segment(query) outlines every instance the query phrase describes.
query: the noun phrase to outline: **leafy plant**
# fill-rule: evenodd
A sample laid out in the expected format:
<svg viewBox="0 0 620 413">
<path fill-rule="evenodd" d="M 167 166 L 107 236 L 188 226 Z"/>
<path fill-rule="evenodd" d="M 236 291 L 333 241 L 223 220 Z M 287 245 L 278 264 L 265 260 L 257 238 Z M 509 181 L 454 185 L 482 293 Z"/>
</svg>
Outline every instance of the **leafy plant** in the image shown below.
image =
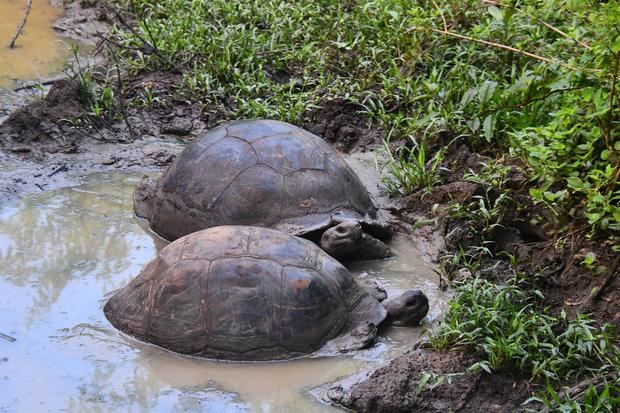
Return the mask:
<svg viewBox="0 0 620 413">
<path fill-rule="evenodd" d="M 471 147 L 501 160 L 507 153 L 521 158 L 530 168 L 531 199 L 549 207 L 555 214 L 559 225 L 569 226 L 578 218 L 588 221 L 594 233 L 612 238 L 620 249 L 620 151 L 618 81 L 620 69 L 620 5 L 615 1 L 601 3 L 593 0 L 504 0 L 482 5 L 479 0 L 418 1 L 390 0 L 359 2 L 323 1 L 319 2 L 249 1 L 118 0 L 138 17 L 135 29 L 116 32 L 124 64 L 133 70 L 182 69 L 185 85 L 178 92 L 230 117 L 271 117 L 302 124 L 308 113 L 334 97 L 360 105 L 367 116 L 397 139 L 413 137 L 422 145 L 407 143 L 395 153 L 386 170 L 386 181 L 391 192 L 406 193 L 438 183 L 426 144 L 443 135 L 457 136 Z"/>
<path fill-rule="evenodd" d="M 68 76 L 78 83 L 78 97 L 79 101 L 86 111 L 89 117 L 93 120 L 100 120 L 106 117 L 112 118 L 116 104 L 116 100 L 113 88 L 107 81 L 96 82 L 93 73 L 90 68 L 83 66 L 80 61 L 78 45 L 72 45 L 72 51 L 74 59 L 72 64 L 67 67 L 66 71 Z M 98 74 L 102 77 L 107 77 L 107 75 Z"/>
<path fill-rule="evenodd" d="M 614 336 L 609 324 L 597 329 L 592 320 L 584 315 L 569 321 L 563 311 L 560 316 L 552 316 L 536 306 L 542 295 L 539 291 L 528 291 L 522 280 L 516 278 L 506 286 L 500 286 L 476 277 L 457 288 L 456 293 L 440 330 L 432 337 L 431 342 L 435 347 L 466 346 L 479 351 L 483 358 L 477 367 L 493 370 L 500 368 L 516 367 L 535 378 L 557 380 L 589 374 L 603 374 L 608 371 L 616 371 L 620 365 L 620 352 L 614 344 Z"/>
<path fill-rule="evenodd" d="M 394 155 L 391 153 L 387 142 L 384 142 L 385 149 L 388 159 L 384 166 L 384 172 L 382 177 L 382 181 L 390 193 L 395 194 L 407 195 L 412 193 L 419 189 L 429 190 L 441 181 L 438 173 L 441 163 L 444 159 L 444 155 L 447 149 L 447 146 L 435 152 L 430 159 L 427 159 L 427 150 L 424 143 L 419 143 L 412 139 L 412 143 L 411 147 L 399 147 Z"/>
<path fill-rule="evenodd" d="M 578 386 L 576 393 L 572 394 L 565 392 L 558 393 L 548 381 L 545 389 L 536 396 L 531 398 L 526 401 L 526 405 L 534 401 L 541 403 L 546 407 L 547 411 L 555 411 L 569 413 L 612 413 L 617 411 L 620 406 L 620 377 L 614 378 L 605 378 L 597 385 L 590 383 L 585 386 Z"/>
</svg>

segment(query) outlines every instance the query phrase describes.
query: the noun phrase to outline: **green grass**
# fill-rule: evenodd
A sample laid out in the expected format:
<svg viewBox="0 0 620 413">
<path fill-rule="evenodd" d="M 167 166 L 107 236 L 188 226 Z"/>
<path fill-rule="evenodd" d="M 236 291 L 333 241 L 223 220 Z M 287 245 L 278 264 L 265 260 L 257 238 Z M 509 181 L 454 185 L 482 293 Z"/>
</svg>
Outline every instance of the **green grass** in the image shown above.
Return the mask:
<svg viewBox="0 0 620 413">
<path fill-rule="evenodd" d="M 522 288 L 515 279 L 507 285 L 500 286 L 478 278 L 458 287 L 439 333 L 433 337 L 432 344 L 438 347 L 453 346 L 467 346 L 475 349 L 485 356 L 481 367 L 492 369 L 516 366 L 534 378 L 564 379 L 585 374 L 600 373 L 605 369 L 620 368 L 620 353 L 613 343 L 614 337 L 610 326 L 606 325 L 597 329 L 592 320 L 582 315 L 573 320 L 568 320 L 564 314 L 557 317 L 548 314 L 536 304 L 541 298 L 541 293 Z"/>
<path fill-rule="evenodd" d="M 541 403 L 546 407 L 547 411 L 553 411 L 565 413 L 613 413 L 617 412 L 620 405 L 620 377 L 614 377 L 604 379 L 595 385 L 590 383 L 584 389 L 580 388 L 573 395 L 567 391 L 562 391 L 559 393 L 548 383 L 544 391 L 537 396 L 532 398 L 527 402 L 536 401 Z"/>
<path fill-rule="evenodd" d="M 592 319 L 582 315 L 569 321 L 563 311 L 559 316 L 553 316 L 540 306 L 543 296 L 517 276 L 506 285 L 501 286 L 476 277 L 458 287 L 450 304 L 449 310 L 440 328 L 431 338 L 431 345 L 437 348 L 454 347 L 465 347 L 476 351 L 482 359 L 471 368 L 480 368 L 490 373 L 495 370 L 516 368 L 534 380 L 547 383 L 547 388 L 534 399 L 556 409 L 558 405 L 572 406 L 571 409 L 559 411 L 614 411 L 620 407 L 619 384 L 615 377 L 620 368 L 620 351 L 615 344 L 616 338 L 609 324 L 598 328 Z M 601 377 L 607 374 L 612 376 L 611 382 L 604 382 L 601 389 L 590 386 L 579 400 L 560 397 L 552 385 L 570 380 Z M 613 408 L 606 410 L 587 410 L 586 406 L 599 402 L 603 404 L 610 404 Z"/>
<path fill-rule="evenodd" d="M 438 173 L 448 147 L 447 146 L 434 153 L 429 159 L 428 151 L 424 142 L 419 143 L 414 140 L 411 147 L 401 146 L 392 154 L 386 141 L 384 151 L 388 159 L 384 166 L 382 177 L 382 181 L 389 193 L 396 195 L 407 195 L 421 189 L 429 191 L 441 181 Z"/>
<path fill-rule="evenodd" d="M 134 70 L 181 70 L 185 76 L 181 94 L 186 98 L 203 102 L 207 111 L 226 113 L 228 117 L 269 117 L 300 124 L 309 110 L 334 97 L 358 103 L 370 120 L 382 126 L 392 140 L 401 139 L 426 144 L 444 133 L 461 139 L 473 148 L 494 156 L 509 153 L 522 158 L 531 169 L 531 198 L 553 210 L 560 226 L 568 226 L 578 218 L 585 219 L 596 233 L 617 239 L 620 229 L 620 157 L 618 79 L 620 60 L 620 6 L 617 1 L 569 0 L 506 1 L 503 7 L 485 6 L 478 0 L 419 1 L 381 0 L 360 2 L 328 0 L 317 1 L 165 0 L 124 0 L 124 7 L 138 16 L 136 32 L 118 31 L 118 40 L 123 46 L 123 63 Z M 401 148 L 386 165 L 386 178 L 393 192 L 406 193 L 437 184 L 432 154 L 426 154 L 427 164 L 420 167 L 419 146 L 416 153 Z M 444 22 L 450 34 L 443 33 Z"/>
<path fill-rule="evenodd" d="M 202 103 L 206 112 L 223 114 L 223 118 L 274 118 L 301 125 L 310 112 L 328 100 L 339 99 L 359 105 L 361 115 L 385 131 L 385 148 L 389 148 L 383 179 L 391 193 L 404 195 L 441 184 L 439 172 L 444 155 L 453 148 L 444 142 L 465 143 L 469 148 L 492 158 L 480 171 L 466 174 L 465 179 L 482 185 L 487 191 L 469 202 L 451 207 L 451 214 L 469 222 L 471 231 L 481 237 L 481 246 L 454 254 L 446 266 L 457 267 L 465 261 L 473 272 L 490 247 L 486 241 L 515 203 L 513 189 L 505 185 L 509 169 L 504 159 L 521 158 L 530 199 L 548 208 L 561 231 L 587 221 L 592 236 L 608 239 L 620 251 L 620 98 L 620 3 L 616 0 L 509 0 L 487 7 L 479 0 L 286 1 L 282 0 L 116 0 L 126 10 L 135 16 L 136 29 L 120 28 L 115 34 L 121 63 L 131 71 L 178 70 L 184 74 L 179 98 Z M 436 346 L 467 346 L 484 356 L 478 367 L 488 370 L 515 366 L 536 379 L 554 384 L 537 397 L 550 408 L 567 411 L 605 411 L 607 405 L 618 408 L 618 381 L 591 388 L 576 398 L 556 390 L 558 379 L 589 377 L 618 368 L 618 353 L 609 327 L 597 328 L 587 316 L 569 320 L 540 308 L 540 295 L 516 279 L 504 287 L 477 279 L 458 288 L 442 330 L 432 340 Z M 163 104 L 151 90 L 143 90 L 140 105 Z M 403 142 L 395 151 L 394 142 Z"/>
</svg>

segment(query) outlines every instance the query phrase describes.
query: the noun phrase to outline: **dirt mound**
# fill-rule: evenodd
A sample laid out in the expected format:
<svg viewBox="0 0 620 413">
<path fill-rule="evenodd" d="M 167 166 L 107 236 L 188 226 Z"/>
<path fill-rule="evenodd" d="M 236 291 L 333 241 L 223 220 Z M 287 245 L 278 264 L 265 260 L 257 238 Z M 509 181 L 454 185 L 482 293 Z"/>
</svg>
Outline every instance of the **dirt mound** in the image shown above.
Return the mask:
<svg viewBox="0 0 620 413">
<path fill-rule="evenodd" d="M 0 148 L 19 153 L 30 153 L 37 149 L 41 151 L 50 153 L 61 152 L 69 153 L 75 151 L 76 134 L 72 124 L 72 119 L 76 119 L 83 113 L 79 105 L 79 84 L 71 79 L 64 79 L 54 83 L 46 97 L 42 100 L 36 101 L 14 111 L 0 127 Z"/>
<path fill-rule="evenodd" d="M 326 102 L 319 108 L 312 111 L 306 115 L 306 120 L 301 127 L 315 134 L 323 137 L 329 142 L 333 144 L 337 149 L 345 152 L 358 151 L 366 151 L 381 142 L 383 134 L 381 129 L 376 125 L 372 125 L 367 116 L 361 113 L 362 107 L 358 105 L 342 99 L 334 99 Z"/>
<path fill-rule="evenodd" d="M 528 396 L 526 384 L 521 378 L 503 374 L 488 375 L 480 372 L 468 372 L 467 370 L 476 360 L 475 356 L 459 351 L 441 352 L 422 349 L 415 349 L 395 359 L 387 365 L 374 371 L 367 378 L 348 389 L 338 386 L 328 390 L 328 397 L 336 403 L 359 412 L 442 412 L 512 412 L 518 410 L 520 405 Z"/>
</svg>

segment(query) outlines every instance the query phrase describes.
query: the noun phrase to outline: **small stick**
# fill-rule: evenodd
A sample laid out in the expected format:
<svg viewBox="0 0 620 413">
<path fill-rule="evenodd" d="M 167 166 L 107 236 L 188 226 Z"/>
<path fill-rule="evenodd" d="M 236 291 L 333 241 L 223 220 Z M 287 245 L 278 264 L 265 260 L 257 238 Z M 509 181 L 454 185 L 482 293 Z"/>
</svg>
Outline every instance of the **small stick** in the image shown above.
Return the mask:
<svg viewBox="0 0 620 413">
<path fill-rule="evenodd" d="M 449 30 L 445 17 L 442 11 L 439 7 L 434 0 L 433 0 L 433 4 L 437 10 L 439 12 L 442 19 L 444 30 L 446 32 L 450 31 Z"/>
<path fill-rule="evenodd" d="M 27 2 L 25 12 L 18 28 L 11 41 L 9 45 L 10 48 L 14 48 L 16 43 L 17 39 L 21 33 L 26 23 L 26 21 L 30 12 L 32 3 L 32 0 L 27 0 Z"/>
<path fill-rule="evenodd" d="M 67 165 L 63 163 L 60 167 L 56 168 L 52 173 L 48 174 L 48 177 L 51 177 L 56 174 L 60 172 L 68 171 L 67 170 Z"/>
<path fill-rule="evenodd" d="M 44 86 L 53 84 L 58 81 L 63 79 L 67 76 L 63 74 L 64 75 L 60 75 L 53 77 L 48 78 L 38 81 L 25 83 L 13 89 L 15 92 L 23 90 L 28 89 L 36 88 L 40 86 Z"/>
<path fill-rule="evenodd" d="M 0 332 L 0 337 L 10 342 L 13 342 L 17 340 L 15 338 Z"/>
<path fill-rule="evenodd" d="M 599 69 L 595 69 L 579 67 L 575 67 L 562 62 L 552 60 L 552 59 L 522 50 L 506 45 L 472 37 L 463 35 L 449 31 L 432 28 L 419 28 L 415 27 L 407 30 L 408 32 L 415 31 L 429 31 L 453 37 L 464 40 L 482 44 L 510 51 L 516 53 L 551 64 L 556 64 L 565 68 L 576 71 L 580 70 L 597 73 L 602 71 Z"/>
</svg>

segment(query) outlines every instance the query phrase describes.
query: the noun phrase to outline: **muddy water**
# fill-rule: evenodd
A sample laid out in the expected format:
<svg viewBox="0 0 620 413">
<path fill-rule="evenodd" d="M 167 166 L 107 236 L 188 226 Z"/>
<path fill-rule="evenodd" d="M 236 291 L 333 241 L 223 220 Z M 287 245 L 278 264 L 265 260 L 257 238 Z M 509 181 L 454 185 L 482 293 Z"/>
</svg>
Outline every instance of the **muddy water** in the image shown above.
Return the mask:
<svg viewBox="0 0 620 413">
<path fill-rule="evenodd" d="M 44 77 L 57 72 L 61 69 L 69 53 L 69 49 L 66 43 L 62 41 L 52 29 L 52 23 L 60 14 L 62 9 L 51 5 L 50 0 L 33 0 L 30 13 L 24 29 L 16 42 L 17 47 L 10 49 L 8 46 L 23 16 L 26 2 L 25 0 L 0 0 L 0 88 L 11 86 L 14 80 L 34 79 Z"/>
<path fill-rule="evenodd" d="M 0 332 L 15 337 L 14 343 L 0 337 L 0 412 L 66 411 L 70 412 L 125 411 L 140 412 L 163 411 L 220 412 L 329 412 L 338 410 L 322 403 L 310 393 L 310 389 L 335 379 L 372 368 L 401 353 L 416 341 L 423 328 L 393 328 L 387 331 L 373 348 L 348 355 L 273 363 L 235 363 L 200 360 L 180 356 L 132 339 L 116 331 L 103 317 L 102 306 L 112 292 L 128 283 L 165 243 L 153 237 L 133 215 L 131 194 L 140 174 L 92 174 L 83 185 L 29 195 L 17 202 L 0 207 Z M 431 302 L 430 320 L 436 319 L 442 310 L 446 298 L 437 291 L 435 274 L 405 240 L 397 238 L 394 247 L 399 253 L 399 258 L 381 261 L 358 263 L 351 269 L 361 278 L 376 277 L 381 279 L 390 295 L 414 286 L 423 288 Z"/>
</svg>

